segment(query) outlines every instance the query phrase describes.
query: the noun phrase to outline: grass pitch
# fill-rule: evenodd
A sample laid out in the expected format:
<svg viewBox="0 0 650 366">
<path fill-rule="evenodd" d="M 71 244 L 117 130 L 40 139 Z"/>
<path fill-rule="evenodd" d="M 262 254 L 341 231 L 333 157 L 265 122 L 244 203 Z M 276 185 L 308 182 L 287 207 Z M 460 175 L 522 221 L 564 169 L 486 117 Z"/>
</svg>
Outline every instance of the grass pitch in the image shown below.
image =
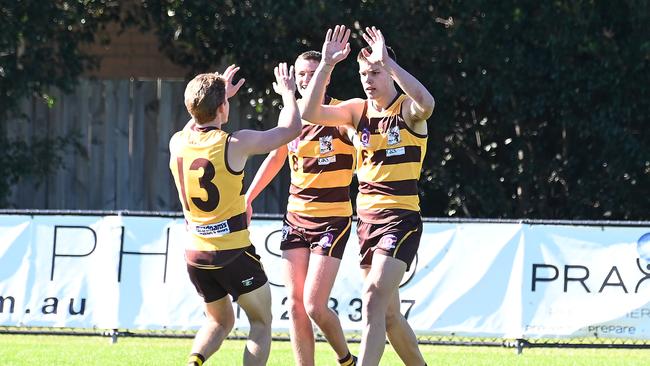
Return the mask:
<svg viewBox="0 0 650 366">
<path fill-rule="evenodd" d="M 4 335 L 0 336 L 0 365 L 10 366 L 27 365 L 103 366 L 120 365 L 145 366 L 184 365 L 191 346 L 191 339 L 134 338 L 130 337 L 119 338 L 117 343 L 111 344 L 108 338 L 96 337 L 45 335 Z M 525 349 L 522 355 L 516 355 L 514 349 L 495 347 L 437 346 L 420 346 L 428 365 L 471 366 L 507 366 L 511 365 L 542 366 L 560 365 L 565 366 L 595 366 L 640 365 L 647 364 L 650 350 L 606 349 Z M 245 341 L 226 340 L 219 352 L 208 361 L 205 365 L 241 365 L 242 352 Z M 294 365 L 290 342 L 274 341 L 268 365 L 273 366 L 285 366 Z M 316 365 L 336 365 L 334 353 L 326 343 L 318 342 L 316 348 Z M 380 365 L 403 365 L 395 353 L 388 344 Z M 354 354 L 358 349 L 358 344 L 350 344 Z"/>
</svg>

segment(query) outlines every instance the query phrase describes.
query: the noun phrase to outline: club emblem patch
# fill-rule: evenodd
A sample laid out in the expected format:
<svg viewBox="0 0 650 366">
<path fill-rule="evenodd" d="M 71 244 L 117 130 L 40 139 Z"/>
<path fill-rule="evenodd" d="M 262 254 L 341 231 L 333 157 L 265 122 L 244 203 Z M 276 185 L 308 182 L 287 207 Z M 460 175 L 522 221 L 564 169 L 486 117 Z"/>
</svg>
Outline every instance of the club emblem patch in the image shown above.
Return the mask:
<svg viewBox="0 0 650 366">
<path fill-rule="evenodd" d="M 362 146 L 367 147 L 370 145 L 370 135 L 371 137 L 370 131 L 366 128 L 365 128 L 361 131 L 360 135 L 360 139 Z"/>
<path fill-rule="evenodd" d="M 333 151 L 332 136 L 330 135 L 328 136 L 323 136 L 319 138 L 320 153 L 323 154 L 328 153 Z"/>
<path fill-rule="evenodd" d="M 323 248 L 327 248 L 331 247 L 333 240 L 333 235 L 329 233 L 327 233 L 322 235 L 318 243 L 319 246 Z"/>
<path fill-rule="evenodd" d="M 388 145 L 395 145 L 400 143 L 401 141 L 400 130 L 398 126 L 395 126 L 388 129 L 388 136 L 387 134 L 388 140 Z"/>
<path fill-rule="evenodd" d="M 382 237 L 377 245 L 377 247 L 387 251 L 389 251 L 393 250 L 396 246 L 397 242 L 397 238 L 394 234 L 389 234 Z"/>
</svg>

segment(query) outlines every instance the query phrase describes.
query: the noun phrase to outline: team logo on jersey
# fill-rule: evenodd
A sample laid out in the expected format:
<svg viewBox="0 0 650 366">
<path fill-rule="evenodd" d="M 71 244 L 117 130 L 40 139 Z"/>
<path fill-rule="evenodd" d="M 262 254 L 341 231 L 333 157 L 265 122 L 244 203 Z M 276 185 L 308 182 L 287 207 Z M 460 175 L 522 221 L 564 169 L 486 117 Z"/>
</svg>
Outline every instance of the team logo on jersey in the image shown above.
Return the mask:
<svg viewBox="0 0 650 366">
<path fill-rule="evenodd" d="M 254 277 L 251 277 L 247 279 L 241 281 L 242 285 L 242 286 L 247 287 L 251 286 L 253 283 Z"/>
<path fill-rule="evenodd" d="M 324 154 L 330 152 L 334 150 L 332 141 L 333 139 L 331 135 L 327 135 L 329 136 L 323 136 L 319 138 L 320 152 L 322 154 Z"/>
<path fill-rule="evenodd" d="M 288 225 L 284 225 L 282 229 L 282 241 L 288 240 L 287 239 L 291 229 Z"/>
<path fill-rule="evenodd" d="M 397 241 L 397 237 L 393 234 L 389 234 L 382 237 L 377 245 L 377 247 L 387 251 L 389 251 L 393 250 L 396 246 Z"/>
<path fill-rule="evenodd" d="M 318 243 L 319 246 L 325 249 L 330 247 L 332 245 L 333 239 L 333 235 L 330 233 L 326 233 L 322 235 Z"/>
<path fill-rule="evenodd" d="M 322 158 L 318 158 L 318 165 L 321 166 L 328 165 L 336 162 L 336 155 L 333 155 L 333 156 Z"/>
<path fill-rule="evenodd" d="M 388 139 L 388 145 L 395 145 L 400 143 L 401 141 L 400 130 L 398 126 L 394 126 L 390 128 L 389 128 L 387 132 L 389 133 L 387 135 Z"/>
<path fill-rule="evenodd" d="M 300 140 L 299 136 L 295 139 L 287 144 L 288 150 L 295 153 L 296 152 L 297 152 Z"/>
<path fill-rule="evenodd" d="M 371 134 L 369 130 L 367 128 L 363 128 L 363 129 L 360 134 L 360 139 L 362 146 L 367 147 L 370 145 L 370 138 Z"/>
</svg>

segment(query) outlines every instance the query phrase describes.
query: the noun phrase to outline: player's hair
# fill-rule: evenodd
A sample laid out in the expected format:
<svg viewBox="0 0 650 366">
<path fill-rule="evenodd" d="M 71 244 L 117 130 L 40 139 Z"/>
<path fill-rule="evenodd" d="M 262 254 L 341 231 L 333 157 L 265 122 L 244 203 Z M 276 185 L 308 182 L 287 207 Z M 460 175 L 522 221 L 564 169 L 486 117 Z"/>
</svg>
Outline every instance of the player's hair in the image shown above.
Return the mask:
<svg viewBox="0 0 650 366">
<path fill-rule="evenodd" d="M 215 119 L 218 107 L 225 102 L 225 81 L 222 76 L 216 73 L 208 73 L 204 74 L 200 74 L 190 81 L 186 87 L 184 94 L 184 103 L 187 109 L 197 124 L 204 124 L 210 122 Z"/>
<path fill-rule="evenodd" d="M 309 50 L 300 54 L 296 59 L 296 61 L 300 59 L 309 60 L 320 62 L 322 58 L 322 56 L 321 52 L 313 50 Z"/>
<path fill-rule="evenodd" d="M 357 61 L 361 61 L 368 62 L 366 57 L 363 54 L 363 50 L 365 50 L 369 53 L 371 53 L 373 49 L 369 46 L 367 46 L 360 50 L 357 56 Z M 396 55 L 394 51 L 391 47 L 387 46 L 386 47 L 388 55 L 392 60 L 396 61 Z"/>
</svg>

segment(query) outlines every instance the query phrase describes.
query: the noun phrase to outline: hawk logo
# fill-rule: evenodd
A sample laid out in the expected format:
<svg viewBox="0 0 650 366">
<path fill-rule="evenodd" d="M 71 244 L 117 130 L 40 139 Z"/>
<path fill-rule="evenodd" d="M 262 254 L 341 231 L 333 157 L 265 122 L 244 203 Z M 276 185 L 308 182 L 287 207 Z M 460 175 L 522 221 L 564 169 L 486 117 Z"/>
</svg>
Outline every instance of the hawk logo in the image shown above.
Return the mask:
<svg viewBox="0 0 650 366">
<path fill-rule="evenodd" d="M 332 136 L 330 135 L 328 136 L 324 136 L 319 138 L 320 151 L 321 155 L 326 153 L 331 152 L 334 150 L 332 142 Z"/>
<path fill-rule="evenodd" d="M 242 282 L 241 280 L 242 286 L 247 287 L 251 286 L 253 283 L 254 277 L 250 277 L 250 278 L 242 280 Z"/>
<path fill-rule="evenodd" d="M 388 129 L 388 136 L 387 134 L 388 140 L 388 145 L 395 145 L 400 143 L 401 141 L 400 130 L 398 126 L 395 126 Z"/>
</svg>

